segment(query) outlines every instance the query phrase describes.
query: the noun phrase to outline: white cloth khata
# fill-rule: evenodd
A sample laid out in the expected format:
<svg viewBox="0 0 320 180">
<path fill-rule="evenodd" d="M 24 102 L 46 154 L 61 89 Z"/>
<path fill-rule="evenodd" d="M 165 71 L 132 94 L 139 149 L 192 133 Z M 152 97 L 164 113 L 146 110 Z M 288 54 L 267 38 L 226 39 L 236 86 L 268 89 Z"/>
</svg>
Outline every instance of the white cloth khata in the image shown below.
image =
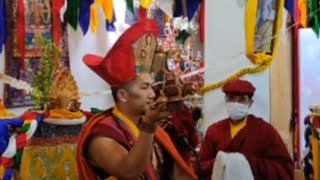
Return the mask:
<svg viewBox="0 0 320 180">
<path fill-rule="evenodd" d="M 213 168 L 212 178 L 210 179 L 215 180 L 254 180 L 254 178 L 249 164 L 246 158 L 240 153 L 228 153 L 220 151 L 219 151 L 216 156 Z"/>
</svg>

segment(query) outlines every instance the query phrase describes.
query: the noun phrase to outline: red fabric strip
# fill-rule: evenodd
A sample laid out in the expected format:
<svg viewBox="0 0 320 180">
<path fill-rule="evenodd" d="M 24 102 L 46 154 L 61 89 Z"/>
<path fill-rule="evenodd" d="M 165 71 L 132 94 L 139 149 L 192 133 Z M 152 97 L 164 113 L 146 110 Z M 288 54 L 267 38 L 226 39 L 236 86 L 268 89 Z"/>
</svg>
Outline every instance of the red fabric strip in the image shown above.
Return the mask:
<svg viewBox="0 0 320 180">
<path fill-rule="evenodd" d="M 24 0 L 18 0 L 17 18 L 16 24 L 17 28 L 18 40 L 18 45 L 21 55 L 22 60 L 24 61 L 25 57 L 25 21 Z"/>
<path fill-rule="evenodd" d="M 16 137 L 16 141 L 17 149 L 19 150 L 23 148 L 27 143 L 27 135 L 26 134 L 22 134 Z"/>
<path fill-rule="evenodd" d="M 14 164 L 14 160 L 12 158 L 0 157 L 0 164 L 4 166 L 2 167 L 8 168 L 13 166 Z"/>
<path fill-rule="evenodd" d="M 53 1 L 52 2 L 52 24 L 53 22 L 52 31 L 53 41 L 57 47 L 60 47 L 61 29 L 60 14 L 60 10 L 64 4 L 64 0 L 55 0 Z"/>
</svg>

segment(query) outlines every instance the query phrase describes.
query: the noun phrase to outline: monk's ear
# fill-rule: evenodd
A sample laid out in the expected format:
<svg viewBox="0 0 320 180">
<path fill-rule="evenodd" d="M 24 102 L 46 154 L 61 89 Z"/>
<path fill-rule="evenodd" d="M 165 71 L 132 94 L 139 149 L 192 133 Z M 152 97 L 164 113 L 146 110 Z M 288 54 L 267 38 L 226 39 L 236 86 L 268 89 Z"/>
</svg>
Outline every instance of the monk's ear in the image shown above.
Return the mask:
<svg viewBox="0 0 320 180">
<path fill-rule="evenodd" d="M 254 101 L 253 99 L 250 99 L 249 105 L 249 109 L 251 107 Z"/>
<path fill-rule="evenodd" d="M 124 103 L 128 101 L 128 92 L 124 89 L 119 89 L 117 93 L 118 100 L 121 102 L 125 102 Z"/>
</svg>

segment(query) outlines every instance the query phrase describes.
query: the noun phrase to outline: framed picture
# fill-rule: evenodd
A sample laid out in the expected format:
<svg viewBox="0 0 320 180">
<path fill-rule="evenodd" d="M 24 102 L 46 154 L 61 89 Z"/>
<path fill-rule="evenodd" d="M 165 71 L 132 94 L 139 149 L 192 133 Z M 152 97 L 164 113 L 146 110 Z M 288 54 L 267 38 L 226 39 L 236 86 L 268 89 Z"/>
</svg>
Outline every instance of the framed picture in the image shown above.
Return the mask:
<svg viewBox="0 0 320 180">
<path fill-rule="evenodd" d="M 52 39 L 52 35 L 51 33 L 52 27 L 51 4 L 50 0 L 25 0 L 25 43 L 26 41 L 25 48 L 26 52 L 24 57 L 39 57 L 41 52 L 41 47 L 37 47 L 40 46 L 36 44 L 35 35 L 40 35 L 44 38 L 48 39 Z M 21 57 L 18 47 L 18 36 L 13 36 L 13 51 L 14 57 Z M 17 34 L 17 29 L 16 14 L 17 8 L 13 8 L 13 28 L 14 34 Z"/>
<path fill-rule="evenodd" d="M 277 9 L 279 1 L 275 0 L 258 0 L 258 7 L 256 19 L 255 41 L 255 47 L 254 51 L 257 52 L 263 52 L 270 53 L 272 52 L 273 42 L 273 38 L 275 35 L 275 25 L 277 13 Z"/>
<path fill-rule="evenodd" d="M 278 47 L 278 43 L 283 20 L 283 16 L 284 0 L 247 0 L 245 23 L 246 42 L 246 54 L 249 59 L 255 64 L 260 64 L 266 61 L 270 61 L 273 57 Z"/>
<path fill-rule="evenodd" d="M 17 79 L 25 81 L 32 84 L 31 79 L 31 72 L 32 72 L 36 72 L 39 68 L 41 64 L 40 56 L 42 51 L 41 48 L 36 46 L 34 35 L 40 35 L 44 38 L 51 40 L 52 39 L 51 6 L 51 0 L 25 0 L 25 11 L 26 15 L 25 21 L 26 35 L 25 33 L 26 50 L 25 59 L 22 59 L 18 51 L 17 43 L 16 28 L 17 23 L 15 16 L 17 9 L 17 0 L 8 0 L 6 4 L 7 40 L 5 46 L 5 73 L 8 75 Z M 31 94 L 27 94 L 24 90 L 17 89 L 5 84 L 4 89 L 3 99 L 5 106 L 9 108 L 16 107 L 30 106 L 33 105 Z M 60 47 L 63 53 L 60 58 L 62 66 L 69 66 L 68 37 L 66 29 L 66 24 L 61 24 L 61 40 Z M 27 71 L 27 67 L 31 69 L 31 71 Z"/>
</svg>

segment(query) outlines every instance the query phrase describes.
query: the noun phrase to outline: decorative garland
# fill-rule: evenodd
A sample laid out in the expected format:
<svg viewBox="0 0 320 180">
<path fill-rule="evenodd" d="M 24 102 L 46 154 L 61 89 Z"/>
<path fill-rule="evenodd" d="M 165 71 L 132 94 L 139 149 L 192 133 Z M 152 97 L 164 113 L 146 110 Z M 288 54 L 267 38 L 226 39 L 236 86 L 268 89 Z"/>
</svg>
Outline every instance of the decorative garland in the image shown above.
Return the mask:
<svg viewBox="0 0 320 180">
<path fill-rule="evenodd" d="M 271 64 L 272 60 L 273 60 L 278 49 L 279 44 L 279 40 L 282 24 L 283 18 L 283 14 L 284 0 L 279 0 L 277 10 L 277 15 L 274 21 L 275 31 L 274 36 L 270 37 L 267 41 L 273 40 L 273 45 L 271 53 L 261 52 L 255 52 L 255 43 L 256 19 L 258 8 L 258 1 L 254 0 L 248 0 L 246 7 L 246 22 L 245 26 L 246 36 L 246 55 L 250 60 L 254 64 L 259 66 L 253 67 L 245 68 L 236 73 L 225 80 L 205 86 L 201 88 L 199 94 L 203 95 L 203 94 L 207 92 L 218 88 L 222 86 L 226 83 L 230 81 L 238 79 L 242 77 L 247 74 L 253 74 L 261 72 L 268 68 Z M 262 44 L 267 42 L 263 42 Z"/>
<path fill-rule="evenodd" d="M 263 71 L 270 66 L 271 62 L 271 60 L 269 60 L 255 67 L 251 67 L 245 68 L 236 73 L 225 80 L 215 83 L 205 86 L 204 85 L 201 89 L 200 87 L 199 93 L 200 95 L 204 95 L 205 93 L 210 91 L 221 87 L 226 83 L 240 78 L 247 74 L 253 74 L 258 73 Z"/>
<path fill-rule="evenodd" d="M 12 119 L 0 120 L 0 136 L 1 140 L 0 149 L 1 156 L 0 157 L 0 180 L 11 180 L 13 175 L 13 169 L 18 168 L 21 162 L 22 149 L 26 146 L 27 142 L 34 134 L 37 128 L 39 123 L 43 120 L 43 114 L 39 114 L 35 112 L 27 112 L 18 119 Z M 15 130 L 14 131 L 9 139 L 8 135 L 11 128 Z"/>
</svg>

